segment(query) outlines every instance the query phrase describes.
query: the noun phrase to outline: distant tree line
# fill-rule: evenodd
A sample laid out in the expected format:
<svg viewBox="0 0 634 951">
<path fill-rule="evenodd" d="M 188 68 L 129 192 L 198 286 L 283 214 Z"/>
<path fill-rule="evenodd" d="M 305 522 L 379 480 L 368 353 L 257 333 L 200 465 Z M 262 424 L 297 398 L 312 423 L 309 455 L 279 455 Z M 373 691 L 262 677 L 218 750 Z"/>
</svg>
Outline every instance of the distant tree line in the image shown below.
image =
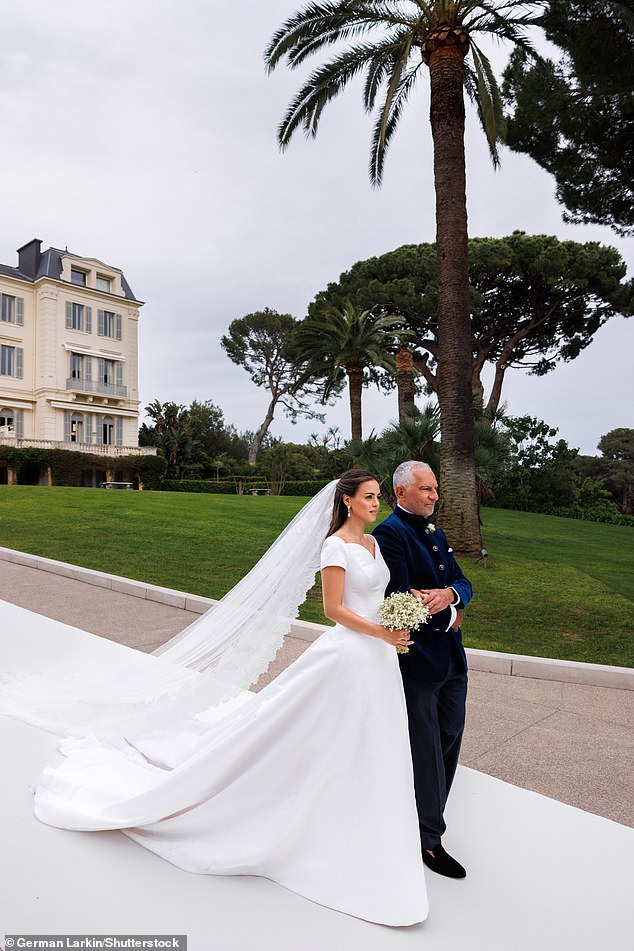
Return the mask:
<svg viewBox="0 0 634 951">
<path fill-rule="evenodd" d="M 163 488 L 197 491 L 310 495 L 351 466 L 362 465 L 380 477 L 383 497 L 392 504 L 391 475 L 396 465 L 406 457 L 427 462 L 437 470 L 440 456 L 438 404 L 429 403 L 421 410 L 415 407 L 380 433 L 373 432 L 364 440 L 345 440 L 337 428 L 331 428 L 323 435 L 313 434 L 306 444 L 287 443 L 266 434 L 255 467 L 248 462 L 253 433 L 239 433 L 234 426 L 225 422 L 223 411 L 211 401 L 194 402 L 188 407 L 155 401 L 145 408 L 151 421 L 141 425 L 139 444 L 156 446 L 168 462 Z M 492 415 L 478 414 L 475 421 L 476 441 L 475 450 L 478 496 L 483 505 L 634 525 L 634 429 L 616 428 L 599 440 L 600 456 L 583 456 L 556 435 L 558 430 L 531 416 L 511 417 L 500 408 Z"/>
</svg>

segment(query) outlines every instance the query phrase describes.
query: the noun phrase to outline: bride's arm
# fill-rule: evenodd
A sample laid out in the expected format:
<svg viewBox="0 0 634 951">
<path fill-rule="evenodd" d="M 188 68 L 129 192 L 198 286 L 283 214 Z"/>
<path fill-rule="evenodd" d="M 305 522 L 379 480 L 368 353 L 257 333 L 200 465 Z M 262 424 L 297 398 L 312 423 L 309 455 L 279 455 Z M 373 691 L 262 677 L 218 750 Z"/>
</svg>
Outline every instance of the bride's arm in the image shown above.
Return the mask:
<svg viewBox="0 0 634 951">
<path fill-rule="evenodd" d="M 367 635 L 381 639 L 394 646 L 406 646 L 413 643 L 407 631 L 391 631 L 380 625 L 364 618 L 344 606 L 343 602 L 344 590 L 345 568 L 337 566 L 326 566 L 321 571 L 324 612 L 327 618 L 348 628 Z M 408 635 L 404 644 L 404 634 Z"/>
</svg>

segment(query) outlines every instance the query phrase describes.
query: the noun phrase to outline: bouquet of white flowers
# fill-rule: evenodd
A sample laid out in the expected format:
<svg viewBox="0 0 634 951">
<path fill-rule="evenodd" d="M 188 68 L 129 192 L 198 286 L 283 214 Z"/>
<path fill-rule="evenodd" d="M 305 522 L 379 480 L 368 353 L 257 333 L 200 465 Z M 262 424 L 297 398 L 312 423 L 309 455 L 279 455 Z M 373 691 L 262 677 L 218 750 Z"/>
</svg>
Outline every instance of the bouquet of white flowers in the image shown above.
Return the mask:
<svg viewBox="0 0 634 951">
<path fill-rule="evenodd" d="M 409 592 L 395 592 L 384 599 L 379 606 L 377 611 L 379 623 L 391 631 L 403 629 L 412 630 L 427 622 L 430 615 L 429 609 Z M 397 653 L 407 653 L 409 649 L 396 647 Z"/>
</svg>

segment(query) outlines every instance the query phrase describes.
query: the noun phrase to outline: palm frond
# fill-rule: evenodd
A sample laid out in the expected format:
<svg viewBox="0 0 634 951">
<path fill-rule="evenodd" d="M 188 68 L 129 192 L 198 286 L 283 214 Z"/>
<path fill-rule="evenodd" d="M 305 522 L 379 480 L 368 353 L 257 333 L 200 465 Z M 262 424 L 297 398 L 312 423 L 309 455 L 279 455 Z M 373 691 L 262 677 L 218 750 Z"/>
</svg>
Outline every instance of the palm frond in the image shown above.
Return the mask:
<svg viewBox="0 0 634 951">
<path fill-rule="evenodd" d="M 340 2 L 312 2 L 285 20 L 272 37 L 264 53 L 265 62 L 268 70 L 272 71 L 285 56 L 291 57 L 294 51 L 299 51 L 306 45 L 311 45 L 313 52 L 321 46 L 333 43 L 340 39 L 346 39 L 352 25 Z"/>
<path fill-rule="evenodd" d="M 478 113 L 487 140 L 494 165 L 500 164 L 497 145 L 503 139 L 504 125 L 501 94 L 488 58 L 474 43 L 474 34 L 484 33 L 509 41 L 536 59 L 540 59 L 526 32 L 529 27 L 539 22 L 539 15 L 548 5 L 548 0 L 520 3 L 495 0 L 336 0 L 313 0 L 287 19 L 273 36 L 265 52 L 265 59 L 269 72 L 284 58 L 290 68 L 295 68 L 320 50 L 338 43 L 349 45 L 309 76 L 291 102 L 278 129 L 278 141 L 284 150 L 300 126 L 310 138 L 316 135 L 323 110 L 358 74 L 364 72 L 363 102 L 367 113 L 375 110 L 381 89 L 386 92 L 376 115 L 370 153 L 369 174 L 373 185 L 380 186 L 387 151 L 422 62 L 409 66 L 410 57 L 428 31 L 445 24 L 464 27 L 470 38 L 470 51 L 465 62 L 465 88 Z M 615 8 L 632 11 L 632 0 L 610 3 Z"/>
<path fill-rule="evenodd" d="M 373 132 L 370 151 L 369 175 L 372 185 L 377 186 L 381 185 L 385 158 L 392 138 L 398 126 L 402 111 L 422 65 L 422 60 L 403 75 L 395 92 L 388 88 L 383 108 L 379 114 Z"/>
<path fill-rule="evenodd" d="M 408 20 L 398 13 L 398 6 L 393 3 L 372 1 L 364 3 L 340 0 L 336 2 L 312 2 L 288 18 L 275 33 L 265 51 L 264 55 L 267 71 L 272 71 L 285 56 L 290 68 L 295 68 L 319 48 L 341 41 L 350 40 L 382 26 L 407 25 Z"/>
<path fill-rule="evenodd" d="M 287 146 L 298 127 L 303 126 L 307 135 L 314 137 L 317 133 L 320 118 L 324 108 L 332 99 L 336 97 L 373 57 L 376 47 L 372 44 L 360 44 L 345 51 L 312 73 L 291 102 L 278 130 L 278 139 L 283 149 Z"/>
<path fill-rule="evenodd" d="M 371 112 L 375 105 L 379 90 L 390 74 L 394 69 L 394 63 L 400 49 L 405 45 L 411 49 L 411 30 L 400 30 L 390 33 L 383 43 L 376 43 L 376 54 L 368 61 L 368 65 L 363 97 L 366 111 Z"/>
<path fill-rule="evenodd" d="M 519 5 L 511 4 L 495 7 L 488 4 L 481 4 L 482 11 L 463 25 L 472 33 L 485 33 L 494 35 L 498 39 L 505 39 L 527 52 L 532 57 L 536 59 L 541 58 L 534 45 L 526 33 L 526 29 L 539 23 L 539 18 L 534 13 L 518 15 L 512 11 Z M 503 16 L 506 6 L 511 7 L 511 14 Z M 540 3 L 536 3 L 531 6 L 539 7 Z"/>
<path fill-rule="evenodd" d="M 472 42 L 470 52 L 473 63 L 473 70 L 465 63 L 465 87 L 469 96 L 476 106 L 482 127 L 486 137 L 494 167 L 498 167 L 500 163 L 497 144 L 504 139 L 505 125 L 501 93 L 489 61 L 485 54 Z"/>
</svg>

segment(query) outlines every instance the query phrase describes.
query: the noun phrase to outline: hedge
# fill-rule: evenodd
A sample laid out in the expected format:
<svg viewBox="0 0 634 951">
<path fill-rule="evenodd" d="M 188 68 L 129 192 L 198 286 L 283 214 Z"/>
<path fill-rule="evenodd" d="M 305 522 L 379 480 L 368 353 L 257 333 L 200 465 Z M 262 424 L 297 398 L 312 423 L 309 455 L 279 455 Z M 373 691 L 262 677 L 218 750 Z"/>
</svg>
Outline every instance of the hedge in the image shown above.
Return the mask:
<svg viewBox="0 0 634 951">
<path fill-rule="evenodd" d="M 120 457 L 112 457 L 58 449 L 22 448 L 0 445 L 0 465 L 19 467 L 28 463 L 50 466 L 54 485 L 59 486 L 82 487 L 84 470 L 97 468 L 102 469 L 111 468 L 116 470 L 129 469 L 137 473 L 145 489 L 160 489 L 162 477 L 165 471 L 167 463 L 164 457 L 132 454 Z"/>
<path fill-rule="evenodd" d="M 569 508 L 554 508 L 550 514 L 558 516 L 600 523 L 616 525 L 627 527 L 634 527 L 634 515 L 629 515 L 618 513 L 575 507 Z"/>
<path fill-rule="evenodd" d="M 634 515 L 623 514 L 599 508 L 595 509 L 582 507 L 578 505 L 568 507 L 556 506 L 546 509 L 515 506 L 508 504 L 499 504 L 495 501 L 488 501 L 483 504 L 483 508 L 504 508 L 513 511 L 531 512 L 535 514 L 549 515 L 606 524 L 616 525 L 626 527 L 634 527 Z"/>
<path fill-rule="evenodd" d="M 250 494 L 256 489 L 258 494 L 264 494 L 270 487 L 270 483 L 261 478 L 253 477 L 236 477 L 235 479 L 218 481 L 208 480 L 180 480 L 164 479 L 160 487 L 166 491 L 188 492 L 218 494 L 238 494 L 238 482 L 242 482 L 244 489 L 244 494 Z M 284 483 L 281 494 L 285 496 L 313 496 L 326 485 L 327 481 L 289 481 Z"/>
</svg>

